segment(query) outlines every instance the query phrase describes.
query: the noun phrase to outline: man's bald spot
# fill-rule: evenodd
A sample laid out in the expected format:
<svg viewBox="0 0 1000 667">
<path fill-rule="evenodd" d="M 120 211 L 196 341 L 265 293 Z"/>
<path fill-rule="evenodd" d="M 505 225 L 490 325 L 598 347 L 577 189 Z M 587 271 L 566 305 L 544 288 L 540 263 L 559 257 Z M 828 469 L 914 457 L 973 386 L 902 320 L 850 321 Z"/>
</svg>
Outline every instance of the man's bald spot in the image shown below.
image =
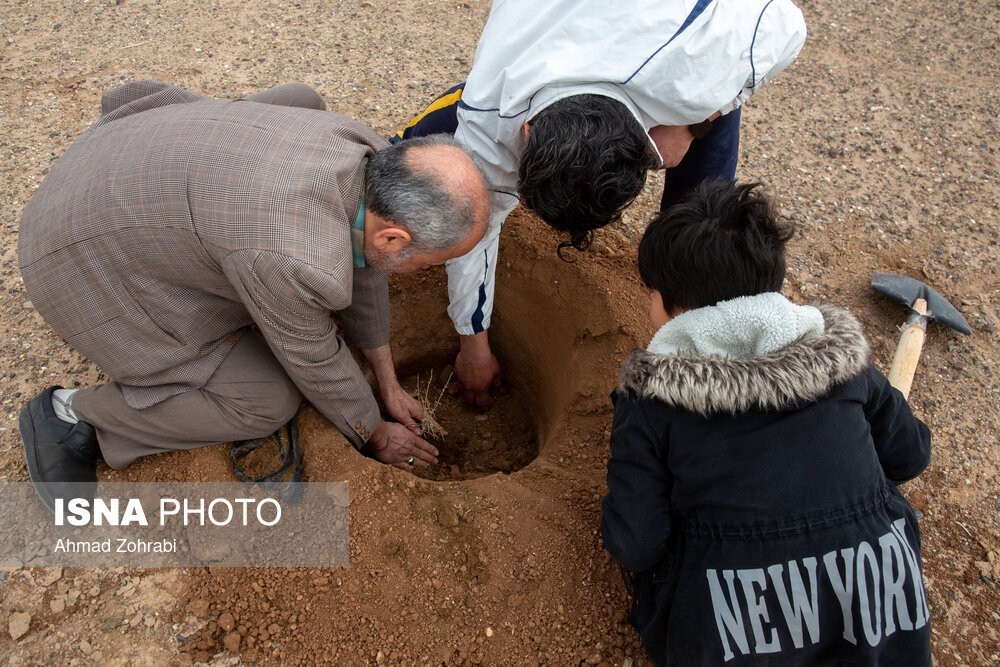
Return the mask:
<svg viewBox="0 0 1000 667">
<path fill-rule="evenodd" d="M 427 173 L 448 190 L 456 201 L 468 201 L 472 206 L 478 225 L 488 225 L 490 207 L 488 191 L 484 176 L 465 151 L 456 146 L 439 144 L 414 147 L 406 153 L 404 160 L 408 167 L 415 173 Z"/>
</svg>

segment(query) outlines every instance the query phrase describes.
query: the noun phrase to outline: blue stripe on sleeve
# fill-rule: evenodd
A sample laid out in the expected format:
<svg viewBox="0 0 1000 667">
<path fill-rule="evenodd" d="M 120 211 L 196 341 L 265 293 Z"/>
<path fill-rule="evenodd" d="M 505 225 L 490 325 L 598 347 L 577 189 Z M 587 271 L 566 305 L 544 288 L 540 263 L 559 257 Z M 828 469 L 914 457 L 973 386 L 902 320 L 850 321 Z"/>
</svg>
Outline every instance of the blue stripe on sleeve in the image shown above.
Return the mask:
<svg viewBox="0 0 1000 667">
<path fill-rule="evenodd" d="M 478 290 L 479 294 L 477 306 L 472 316 L 471 321 L 472 327 L 475 334 L 481 333 L 485 330 L 483 326 L 484 314 L 483 309 L 487 299 L 485 284 L 489 269 L 489 259 L 486 250 L 483 251 L 486 264 L 483 280 L 480 285 Z"/>
</svg>

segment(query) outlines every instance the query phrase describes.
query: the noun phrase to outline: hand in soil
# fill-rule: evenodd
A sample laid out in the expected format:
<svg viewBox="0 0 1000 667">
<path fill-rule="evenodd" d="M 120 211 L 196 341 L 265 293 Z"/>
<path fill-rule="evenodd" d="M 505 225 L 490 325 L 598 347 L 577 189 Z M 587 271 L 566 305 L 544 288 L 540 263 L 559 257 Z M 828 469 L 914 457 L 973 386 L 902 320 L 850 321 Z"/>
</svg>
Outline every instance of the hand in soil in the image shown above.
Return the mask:
<svg viewBox="0 0 1000 667">
<path fill-rule="evenodd" d="M 461 348 L 456 358 L 454 371 L 460 385 L 463 399 L 466 403 L 484 411 L 489 407 L 489 389 L 499 382 L 500 366 L 498 361 L 491 351 L 487 337 L 487 332 L 475 335 L 461 337 Z"/>
<path fill-rule="evenodd" d="M 424 408 L 419 401 L 407 392 L 397 382 L 393 385 L 380 387 L 380 393 L 386 412 L 395 420 L 417 435 L 422 435 L 419 423 L 425 418 Z"/>
<path fill-rule="evenodd" d="M 427 466 L 437 464 L 438 449 L 416 435 L 401 424 L 390 422 L 382 420 L 367 443 L 376 459 L 384 463 L 390 464 L 405 469 L 409 469 L 414 466 Z"/>
</svg>

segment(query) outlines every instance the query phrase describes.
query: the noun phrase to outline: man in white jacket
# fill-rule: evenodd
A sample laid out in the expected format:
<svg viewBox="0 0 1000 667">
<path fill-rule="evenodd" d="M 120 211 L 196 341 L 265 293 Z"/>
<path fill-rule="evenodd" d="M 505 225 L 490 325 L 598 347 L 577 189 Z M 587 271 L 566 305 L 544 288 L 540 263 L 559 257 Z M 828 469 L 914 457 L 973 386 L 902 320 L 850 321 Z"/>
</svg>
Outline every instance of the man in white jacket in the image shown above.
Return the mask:
<svg viewBox="0 0 1000 667">
<path fill-rule="evenodd" d="M 499 368 L 488 341 L 499 233 L 502 223 L 520 200 L 570 239 L 561 245 L 583 250 L 589 247 L 595 229 L 614 221 L 641 190 L 648 168 L 667 169 L 662 208 L 668 207 L 704 179 L 733 180 L 737 162 L 740 107 L 755 91 L 793 62 L 805 41 L 806 27 L 800 10 L 789 0 L 626 0 L 496 0 L 478 45 L 468 81 L 446 91 L 396 136 L 395 141 L 450 130 L 484 166 L 493 186 L 490 231 L 469 254 L 448 262 L 450 314 L 462 343 L 454 368 L 466 399 L 484 408 Z"/>
</svg>

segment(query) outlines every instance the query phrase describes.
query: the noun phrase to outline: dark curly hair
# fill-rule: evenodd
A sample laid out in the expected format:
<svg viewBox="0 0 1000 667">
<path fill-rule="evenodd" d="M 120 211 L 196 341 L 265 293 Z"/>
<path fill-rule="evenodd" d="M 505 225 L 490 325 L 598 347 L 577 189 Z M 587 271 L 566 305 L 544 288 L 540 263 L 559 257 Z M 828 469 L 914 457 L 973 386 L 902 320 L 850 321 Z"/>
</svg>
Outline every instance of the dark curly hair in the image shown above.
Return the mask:
<svg viewBox="0 0 1000 667">
<path fill-rule="evenodd" d="M 644 285 L 660 293 L 665 311 L 669 313 L 708 306 L 738 297 L 780 291 L 786 272 L 785 245 L 794 233 L 793 225 L 779 220 L 769 199 L 757 190 L 761 183 L 709 182 L 702 183 L 675 205 L 660 213 L 647 227 L 638 247 L 638 269 Z"/>
<path fill-rule="evenodd" d="M 531 129 L 520 161 L 518 190 L 523 202 L 556 230 L 569 233 L 571 239 L 558 248 L 571 247 L 583 252 L 592 244 L 594 230 L 617 220 L 623 210 L 642 190 L 648 170 L 657 166 L 646 131 L 623 104 L 606 96 L 586 94 L 564 98 L 543 109 L 531 122 Z"/>
</svg>

